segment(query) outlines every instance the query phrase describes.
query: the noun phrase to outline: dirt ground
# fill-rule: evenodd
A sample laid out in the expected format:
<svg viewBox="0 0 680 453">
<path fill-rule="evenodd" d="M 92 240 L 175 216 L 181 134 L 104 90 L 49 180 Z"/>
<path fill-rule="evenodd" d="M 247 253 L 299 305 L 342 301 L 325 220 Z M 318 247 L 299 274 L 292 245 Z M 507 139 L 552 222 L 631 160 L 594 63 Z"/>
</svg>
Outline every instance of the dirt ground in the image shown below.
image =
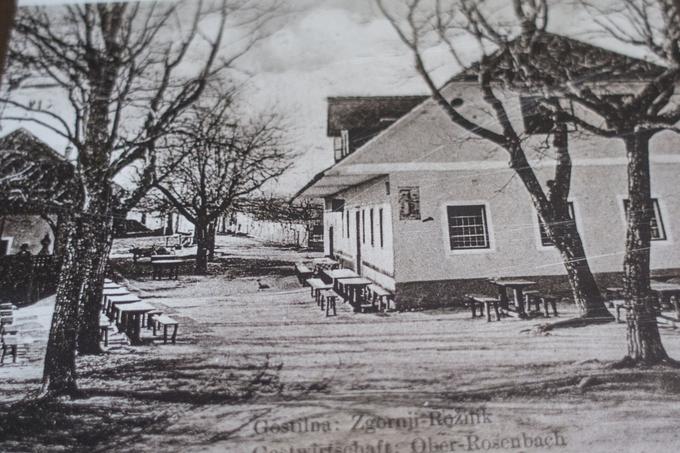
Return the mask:
<svg viewBox="0 0 680 453">
<path fill-rule="evenodd" d="M 30 345 L 21 353 L 19 363 L 0 366 L 0 451 L 217 452 L 294 453 L 424 453 L 457 451 L 672 452 L 680 445 L 680 372 L 668 370 L 608 371 L 604 366 L 625 354 L 625 326 L 620 324 L 556 330 L 545 336 L 521 331 L 541 322 L 510 319 L 492 323 L 470 318 L 468 311 L 445 310 L 379 314 L 353 314 L 347 305 L 340 305 L 338 316 L 326 318 L 291 274 L 292 263 L 315 255 L 267 246 L 245 238 L 221 237 L 219 253 L 220 260 L 209 277 L 182 276 L 178 281 L 153 281 L 146 277 L 127 281 L 131 289 L 181 323 L 176 346 L 156 341 L 135 348 L 115 341 L 106 355 L 78 359 L 82 399 L 34 402 L 30 397 L 39 389 L 42 351 L 52 300 L 46 300 L 24 309 L 17 321 L 33 327 Z M 663 341 L 670 355 L 680 359 L 680 331 L 663 326 Z M 564 306 L 562 318 L 574 309 Z M 270 288 L 259 289 L 258 281 Z"/>
</svg>

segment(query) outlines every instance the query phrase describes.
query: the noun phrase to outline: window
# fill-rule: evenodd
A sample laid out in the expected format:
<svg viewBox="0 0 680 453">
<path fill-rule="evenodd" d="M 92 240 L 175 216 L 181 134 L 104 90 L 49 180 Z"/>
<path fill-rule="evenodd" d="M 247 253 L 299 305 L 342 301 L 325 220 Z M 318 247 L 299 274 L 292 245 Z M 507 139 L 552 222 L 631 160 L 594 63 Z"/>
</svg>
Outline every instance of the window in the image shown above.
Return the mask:
<svg viewBox="0 0 680 453">
<path fill-rule="evenodd" d="M 11 243 L 12 239 L 10 238 L 3 238 L 1 239 L 0 240 L 0 256 L 4 256 L 9 255 L 10 251 Z"/>
<path fill-rule="evenodd" d="M 544 98 L 537 96 L 522 96 L 520 99 L 520 107 L 524 122 L 525 131 L 529 134 L 546 134 L 552 131 L 554 124 L 551 116 L 551 112 L 540 103 Z"/>
<path fill-rule="evenodd" d="M 653 209 L 653 215 L 650 221 L 650 226 L 651 240 L 660 241 L 666 240 L 667 238 L 659 206 L 658 199 L 652 197 Z M 624 211 L 627 215 L 629 203 L 627 199 L 623 199 L 624 207 Z"/>
<path fill-rule="evenodd" d="M 478 249 L 486 249 L 490 248 L 488 229 L 486 214 L 484 205 L 471 205 L 467 206 L 447 206 L 448 230 L 451 250 Z"/>
<path fill-rule="evenodd" d="M 370 233 L 370 245 L 374 247 L 374 210 L 370 209 L 369 213 Z"/>
<path fill-rule="evenodd" d="M 347 231 L 347 238 L 350 238 L 350 216 L 348 211 L 347 214 L 346 219 Z"/>
<path fill-rule="evenodd" d="M 365 217 L 365 209 L 361 211 L 361 215 L 362 235 L 362 243 L 365 244 L 366 242 L 366 236 Z"/>
<path fill-rule="evenodd" d="M 343 238 L 345 235 L 345 229 L 344 225 L 345 225 L 344 221 L 345 211 L 343 210 L 341 214 L 341 234 Z"/>
<path fill-rule="evenodd" d="M 554 246 L 554 242 L 549 238 L 547 232 L 543 223 L 538 216 L 539 231 L 540 233 L 541 245 L 545 247 L 550 247 Z M 570 218 L 575 222 L 575 216 L 573 202 L 568 202 L 568 206 Z"/>
<path fill-rule="evenodd" d="M 384 245 L 383 232 L 383 209 L 379 209 L 379 232 L 380 242 L 380 246 L 382 249 Z"/>
</svg>

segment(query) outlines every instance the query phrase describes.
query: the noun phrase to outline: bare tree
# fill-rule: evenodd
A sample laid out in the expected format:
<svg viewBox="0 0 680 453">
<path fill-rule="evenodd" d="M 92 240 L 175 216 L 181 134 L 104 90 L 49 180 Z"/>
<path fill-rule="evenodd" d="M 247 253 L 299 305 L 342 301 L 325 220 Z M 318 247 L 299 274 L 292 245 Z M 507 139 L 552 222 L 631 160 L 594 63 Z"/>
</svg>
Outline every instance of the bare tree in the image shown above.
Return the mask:
<svg viewBox="0 0 680 453">
<path fill-rule="evenodd" d="M 403 0 L 402 8 L 389 9 L 383 0 L 376 0 L 378 6 L 413 55 L 416 69 L 430 90 L 434 99 L 442 108 L 454 125 L 507 151 L 509 158 L 509 166 L 519 178 L 528 192 L 548 235 L 562 256 L 575 301 L 581 310 L 581 317 L 573 321 L 569 325 L 608 321 L 613 319 L 606 307 L 589 265 L 580 236 L 571 217 L 568 205 L 571 177 L 571 160 L 568 148 L 567 124 L 558 117 L 554 117 L 554 126 L 551 132 L 556 162 L 554 176 L 546 189 L 542 186 L 527 156 L 525 134 L 513 125 L 508 105 L 500 91 L 510 85 L 509 72 L 498 71 L 499 56 L 511 41 L 509 35 L 519 29 L 542 31 L 547 27 L 547 5 L 545 1 L 527 1 L 532 7 L 531 11 L 521 9 L 521 1 L 514 1 L 517 21 L 507 17 L 502 25 L 479 13 L 478 2 L 470 0 L 433 1 Z M 493 124 L 488 125 L 461 112 L 458 106 L 445 97 L 446 83 L 442 88 L 435 83 L 431 69 L 427 67 L 424 55 L 429 46 L 438 45 L 445 47 L 456 64 L 463 66 L 463 52 L 471 42 L 477 44 L 480 55 L 479 61 L 465 70 L 465 74 L 475 77 L 484 102 L 489 108 Z M 492 40 L 487 37 L 487 33 L 494 33 Z"/>
<path fill-rule="evenodd" d="M 197 245 L 196 273 L 204 275 L 207 271 L 208 253 L 214 239 L 216 223 L 222 215 L 231 209 L 236 201 L 258 190 L 266 183 L 279 177 L 290 167 L 292 155 L 286 148 L 280 119 L 275 115 L 263 115 L 258 120 L 248 121 L 232 109 L 230 96 L 219 95 L 213 100 L 194 107 L 185 115 L 181 125 L 169 139 L 172 143 L 165 158 L 173 162 L 177 160 L 174 154 L 186 155 L 168 178 L 155 185 L 178 211 L 194 225 Z"/>
<path fill-rule="evenodd" d="M 289 201 L 279 196 L 271 195 L 269 196 L 245 200 L 239 204 L 239 210 L 252 215 L 255 220 L 262 221 L 268 221 L 290 226 L 295 225 L 304 225 L 308 238 L 311 237 L 314 226 L 322 223 L 323 213 L 323 206 L 309 199 L 301 199 Z"/>
<path fill-rule="evenodd" d="M 2 3 L 0 7 L 0 84 L 1 82 L 1 78 L 4 71 L 8 45 L 9 42 L 17 7 L 16 0 L 9 0 Z"/>
<path fill-rule="evenodd" d="M 76 338 L 80 354 L 99 352 L 98 321 L 105 266 L 112 242 L 113 210 L 112 205 L 113 179 L 135 164 L 140 167 L 139 183 L 128 199 L 130 207 L 142 198 L 156 178 L 156 143 L 183 112 L 201 97 L 206 87 L 213 82 L 220 83 L 225 71 L 259 39 L 258 27 L 274 13 L 268 5 L 254 6 L 243 0 L 217 0 L 192 2 L 108 3 L 73 5 L 52 9 L 37 7 L 23 9 L 18 16 L 11 52 L 9 95 L 2 100 L 10 111 L 4 118 L 34 123 L 66 138 L 77 150 L 76 177 L 83 193 L 82 202 L 71 213 L 68 228 L 68 256 L 64 257 L 56 311 L 77 312 L 80 302 L 83 320 L 79 334 L 59 335 L 58 330 L 73 332 L 78 329 L 72 316 L 64 326 L 52 326 L 44 375 L 44 390 L 56 393 L 72 392 L 76 388 L 74 362 Z M 30 96 L 46 97 L 45 85 L 50 87 L 49 95 L 60 96 L 68 107 L 63 114 L 47 102 L 41 102 Z M 244 31 L 242 38 L 228 44 L 225 40 L 227 28 Z"/>
<path fill-rule="evenodd" d="M 533 72 L 532 77 L 542 82 L 545 90 L 571 100 L 593 115 L 559 111 L 564 117 L 596 135 L 620 139 L 624 142 L 628 163 L 627 231 L 624 264 L 624 290 L 627 309 L 627 337 L 628 353 L 620 366 L 668 364 L 676 367 L 678 363 L 669 358 L 662 344 L 656 320 L 657 305 L 650 288 L 651 223 L 654 216 L 650 176 L 650 141 L 659 132 L 668 130 L 678 133 L 677 124 L 680 120 L 680 106 L 671 100 L 677 93 L 677 85 L 680 80 L 680 3 L 676 0 L 624 0 L 607 9 L 602 9 L 594 2 L 580 0 L 578 4 L 590 11 L 601 31 L 623 43 L 644 49 L 660 65 L 638 62 L 633 65 L 610 65 L 605 69 L 610 76 L 627 79 L 631 82 L 624 88 L 593 83 L 588 80 L 574 80 L 564 68 L 554 62 Z M 559 60 L 568 49 L 564 49 L 554 57 Z"/>
</svg>

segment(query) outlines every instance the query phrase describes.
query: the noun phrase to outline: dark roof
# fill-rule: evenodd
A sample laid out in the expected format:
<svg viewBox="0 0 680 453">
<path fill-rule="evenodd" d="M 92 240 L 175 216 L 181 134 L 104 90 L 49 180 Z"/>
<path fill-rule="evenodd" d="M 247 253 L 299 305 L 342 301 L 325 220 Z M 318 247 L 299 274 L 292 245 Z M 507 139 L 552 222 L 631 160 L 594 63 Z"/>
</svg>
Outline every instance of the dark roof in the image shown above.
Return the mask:
<svg viewBox="0 0 680 453">
<path fill-rule="evenodd" d="M 23 150 L 29 152 L 34 159 L 47 159 L 57 161 L 64 161 L 64 157 L 51 147 L 42 141 L 30 132 L 23 128 L 19 128 L 8 134 L 0 138 L 0 152 L 12 150 Z"/>
<path fill-rule="evenodd" d="M 531 57 L 526 56 L 528 62 L 527 67 L 537 68 L 533 77 L 540 77 L 541 82 L 556 83 L 566 80 L 599 81 L 606 80 L 647 80 L 661 74 L 666 69 L 650 62 L 628 56 L 557 34 L 544 32 L 536 37 L 534 51 Z M 507 49 L 491 54 L 488 65 L 493 66 L 493 79 L 513 82 L 516 72 L 516 65 Z M 476 62 L 453 77 L 450 81 L 476 80 L 479 69 L 480 62 Z M 520 37 L 509 42 L 509 47 L 516 50 L 515 55 L 522 57 Z"/>
<path fill-rule="evenodd" d="M 80 193 L 75 181 L 75 168 L 53 149 L 24 129 L 18 129 L 0 139 L 0 209 L 0 215 L 53 212 L 70 204 Z"/>
<path fill-rule="evenodd" d="M 376 131 L 384 129 L 413 109 L 417 105 L 423 102 L 428 96 L 418 95 L 414 96 L 374 96 L 328 97 L 327 136 L 339 136 L 342 130 L 352 130 L 363 129 Z"/>
</svg>

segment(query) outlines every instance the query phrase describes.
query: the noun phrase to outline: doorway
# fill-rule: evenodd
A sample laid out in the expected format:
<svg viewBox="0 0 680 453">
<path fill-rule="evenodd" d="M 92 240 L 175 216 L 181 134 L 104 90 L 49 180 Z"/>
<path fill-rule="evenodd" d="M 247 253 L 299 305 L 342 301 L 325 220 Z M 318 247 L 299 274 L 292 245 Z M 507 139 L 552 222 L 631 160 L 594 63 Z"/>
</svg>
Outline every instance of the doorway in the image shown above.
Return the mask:
<svg viewBox="0 0 680 453">
<path fill-rule="evenodd" d="M 361 211 L 357 210 L 355 219 L 356 227 L 356 270 L 355 268 L 356 273 L 360 275 L 362 274 L 361 269 L 361 230 L 360 232 L 361 226 L 360 212 Z"/>
</svg>

